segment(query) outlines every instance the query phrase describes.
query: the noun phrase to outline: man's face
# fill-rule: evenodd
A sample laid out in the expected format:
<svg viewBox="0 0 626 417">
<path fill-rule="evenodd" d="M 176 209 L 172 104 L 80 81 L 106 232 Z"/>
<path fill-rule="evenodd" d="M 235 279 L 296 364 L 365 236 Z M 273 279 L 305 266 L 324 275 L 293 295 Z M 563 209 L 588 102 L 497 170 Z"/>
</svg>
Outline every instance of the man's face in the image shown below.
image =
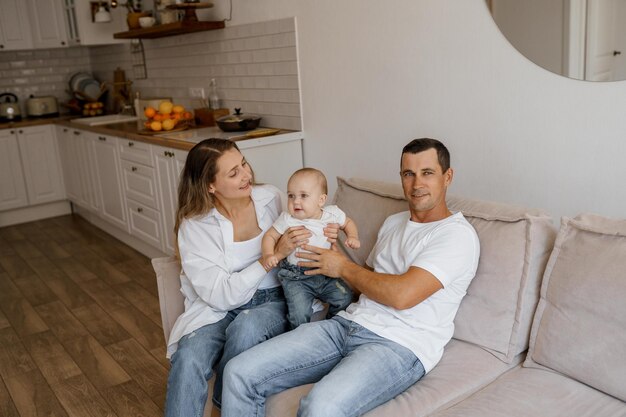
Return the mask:
<svg viewBox="0 0 626 417">
<path fill-rule="evenodd" d="M 445 200 L 446 191 L 452 179 L 452 169 L 448 169 L 444 174 L 438 161 L 436 149 L 429 149 L 416 154 L 406 153 L 402 155 L 400 173 L 405 197 L 409 203 L 412 220 L 422 222 L 439 220 L 449 215 Z"/>
</svg>

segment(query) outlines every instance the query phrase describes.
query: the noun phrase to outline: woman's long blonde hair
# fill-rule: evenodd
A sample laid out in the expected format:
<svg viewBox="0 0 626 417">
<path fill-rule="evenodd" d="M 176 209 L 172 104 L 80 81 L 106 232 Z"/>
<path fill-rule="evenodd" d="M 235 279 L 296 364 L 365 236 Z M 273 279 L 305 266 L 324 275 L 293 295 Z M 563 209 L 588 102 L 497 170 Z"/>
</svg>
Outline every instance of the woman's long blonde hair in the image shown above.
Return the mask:
<svg viewBox="0 0 626 417">
<path fill-rule="evenodd" d="M 212 194 L 208 192 L 210 184 L 214 183 L 218 169 L 218 159 L 227 151 L 233 149 L 240 150 L 234 142 L 226 139 L 212 138 L 201 141 L 189 151 L 180 179 L 178 190 L 178 205 L 174 230 L 176 255 L 180 260 L 177 237 L 179 228 L 185 219 L 208 213 L 215 205 Z M 254 185 L 254 174 L 252 182 Z"/>
</svg>

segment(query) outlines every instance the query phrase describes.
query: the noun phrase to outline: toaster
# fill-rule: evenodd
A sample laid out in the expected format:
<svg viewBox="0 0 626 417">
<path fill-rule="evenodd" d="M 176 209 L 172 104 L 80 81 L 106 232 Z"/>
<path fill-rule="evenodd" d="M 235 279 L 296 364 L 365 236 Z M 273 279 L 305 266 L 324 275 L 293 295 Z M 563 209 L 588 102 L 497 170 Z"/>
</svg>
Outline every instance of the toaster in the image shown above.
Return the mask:
<svg viewBox="0 0 626 417">
<path fill-rule="evenodd" d="M 39 117 L 54 116 L 59 114 L 57 101 L 56 97 L 52 96 L 47 96 L 35 97 L 31 95 L 29 99 L 27 99 L 26 104 L 26 108 L 28 116 L 35 117 Z"/>
</svg>

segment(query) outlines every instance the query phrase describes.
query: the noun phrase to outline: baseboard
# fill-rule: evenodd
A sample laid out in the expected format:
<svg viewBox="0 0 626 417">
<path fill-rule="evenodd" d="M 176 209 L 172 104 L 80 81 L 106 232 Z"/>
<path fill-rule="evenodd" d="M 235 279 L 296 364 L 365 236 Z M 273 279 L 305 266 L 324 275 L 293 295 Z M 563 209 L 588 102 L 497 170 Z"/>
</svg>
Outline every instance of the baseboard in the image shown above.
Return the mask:
<svg viewBox="0 0 626 417">
<path fill-rule="evenodd" d="M 156 248 L 135 237 L 104 220 L 92 212 L 77 205 L 73 205 L 74 213 L 79 215 L 92 224 L 141 253 L 148 258 L 154 258 L 163 257 L 168 255 Z"/>
<path fill-rule="evenodd" d="M 0 227 L 2 227 L 39 220 L 47 218 L 71 214 L 72 210 L 68 200 L 61 201 L 43 204 L 5 211 L 0 212 Z"/>
</svg>

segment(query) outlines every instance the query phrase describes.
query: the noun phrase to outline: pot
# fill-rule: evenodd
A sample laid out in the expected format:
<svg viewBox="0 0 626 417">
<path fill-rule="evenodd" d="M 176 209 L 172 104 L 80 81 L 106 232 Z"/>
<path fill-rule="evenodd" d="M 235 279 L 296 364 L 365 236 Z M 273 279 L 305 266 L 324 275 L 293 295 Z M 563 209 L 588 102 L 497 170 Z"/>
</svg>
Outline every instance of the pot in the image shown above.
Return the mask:
<svg viewBox="0 0 626 417">
<path fill-rule="evenodd" d="M 235 114 L 231 115 L 224 116 L 217 119 L 216 122 L 220 129 L 227 132 L 238 131 L 243 131 L 252 130 L 258 127 L 261 119 L 261 117 L 256 115 L 248 114 L 241 114 L 241 108 L 235 108 Z"/>
<path fill-rule="evenodd" d="M 20 120 L 21 116 L 20 105 L 19 107 L 17 96 L 12 93 L 2 93 L 0 96 L 0 119 L 9 121 L 16 120 Z"/>
<path fill-rule="evenodd" d="M 50 96 L 35 97 L 31 95 L 31 97 L 26 101 L 27 115 L 35 117 L 45 117 L 49 116 L 58 115 L 58 106 L 56 97 Z"/>
</svg>

